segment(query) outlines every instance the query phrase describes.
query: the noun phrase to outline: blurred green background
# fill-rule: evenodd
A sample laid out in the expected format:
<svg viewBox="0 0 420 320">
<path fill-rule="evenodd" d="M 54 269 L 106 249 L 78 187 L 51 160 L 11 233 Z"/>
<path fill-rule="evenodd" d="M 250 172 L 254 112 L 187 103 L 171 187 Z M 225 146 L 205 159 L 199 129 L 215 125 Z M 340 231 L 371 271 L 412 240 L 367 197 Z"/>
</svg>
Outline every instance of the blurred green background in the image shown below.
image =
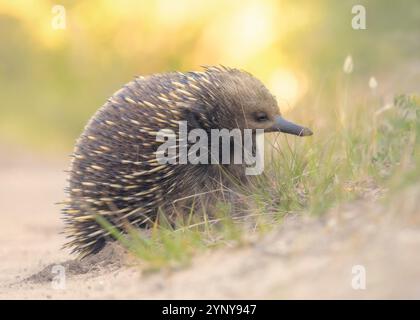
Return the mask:
<svg viewBox="0 0 420 320">
<path fill-rule="evenodd" d="M 86 1 L 0 0 L 0 143 L 16 144 L 30 149 L 61 153 L 68 152 L 90 116 L 114 92 L 136 75 L 177 70 L 183 71 L 200 69 L 200 65 L 221 64 L 245 69 L 261 79 L 275 94 L 283 111 L 295 113 L 292 117 L 305 118 L 315 126 L 323 124 L 317 117 L 317 107 L 334 109 L 341 99 L 342 89 L 351 80 L 353 90 L 348 93 L 351 97 L 363 99 L 373 94 L 383 103 L 395 93 L 420 91 L 420 0 L 393 1 L 389 0 L 343 1 L 333 0 L 200 1 L 188 0 L 130 1 L 92 0 Z M 357 4 L 365 5 L 367 15 L 367 30 L 352 30 L 352 7 Z M 53 9 L 58 3 L 65 8 L 65 29 L 55 29 L 52 25 L 56 13 Z M 346 75 L 342 66 L 347 56 L 352 56 L 353 71 Z M 378 87 L 368 85 L 370 77 L 374 77 Z"/>
</svg>

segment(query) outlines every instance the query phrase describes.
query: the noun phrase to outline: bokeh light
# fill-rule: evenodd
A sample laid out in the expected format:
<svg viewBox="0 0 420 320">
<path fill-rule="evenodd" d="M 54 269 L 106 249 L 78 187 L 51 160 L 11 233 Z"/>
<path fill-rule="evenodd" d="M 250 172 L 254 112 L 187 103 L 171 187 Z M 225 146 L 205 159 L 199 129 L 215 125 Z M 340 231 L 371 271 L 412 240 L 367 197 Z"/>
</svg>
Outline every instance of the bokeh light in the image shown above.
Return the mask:
<svg viewBox="0 0 420 320">
<path fill-rule="evenodd" d="M 0 84 L 3 88 L 0 92 L 0 136 L 3 140 L 58 149 L 71 146 L 88 118 L 113 92 L 137 75 L 178 70 L 182 71 L 199 70 L 202 65 L 223 65 L 245 69 L 263 81 L 276 97 L 283 112 L 293 112 L 297 118 L 310 115 L 310 107 L 318 97 L 335 97 L 338 75 L 342 74 L 344 59 L 350 52 L 355 62 L 352 78 L 366 84 L 371 74 L 380 75 L 380 69 L 392 75 L 402 61 L 417 60 L 418 45 L 398 41 L 401 36 L 409 34 L 418 35 L 417 23 L 420 14 L 415 5 L 409 10 L 393 9 L 392 14 L 399 23 L 390 26 L 384 23 L 391 6 L 384 6 L 382 1 L 374 0 L 367 1 L 371 29 L 361 32 L 351 29 L 351 9 L 355 2 L 326 0 L 317 1 L 265 0 L 200 1 L 186 0 L 175 1 L 165 0 L 147 1 L 121 0 L 60 1 L 66 12 L 66 29 L 55 29 L 50 25 L 54 15 L 52 8 L 58 3 L 48 0 L 0 1 Z M 386 82 L 381 78 L 381 90 L 386 88 Z"/>
</svg>

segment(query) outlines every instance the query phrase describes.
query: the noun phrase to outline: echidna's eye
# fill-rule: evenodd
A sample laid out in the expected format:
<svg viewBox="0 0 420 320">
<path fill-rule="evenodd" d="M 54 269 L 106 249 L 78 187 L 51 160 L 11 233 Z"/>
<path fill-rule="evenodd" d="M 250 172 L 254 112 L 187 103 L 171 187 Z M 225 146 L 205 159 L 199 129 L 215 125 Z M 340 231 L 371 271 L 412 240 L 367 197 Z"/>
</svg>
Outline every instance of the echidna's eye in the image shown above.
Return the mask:
<svg viewBox="0 0 420 320">
<path fill-rule="evenodd" d="M 264 112 L 257 112 L 256 111 L 255 116 L 256 121 L 261 122 L 268 121 L 268 117 L 266 113 Z"/>
</svg>

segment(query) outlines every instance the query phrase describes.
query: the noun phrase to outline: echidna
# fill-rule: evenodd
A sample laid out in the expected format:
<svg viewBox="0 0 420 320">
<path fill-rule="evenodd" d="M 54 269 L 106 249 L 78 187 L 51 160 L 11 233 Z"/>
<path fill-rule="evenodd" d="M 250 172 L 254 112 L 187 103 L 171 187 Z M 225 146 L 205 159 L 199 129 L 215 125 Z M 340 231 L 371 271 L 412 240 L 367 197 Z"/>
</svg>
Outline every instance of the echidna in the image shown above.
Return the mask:
<svg viewBox="0 0 420 320">
<path fill-rule="evenodd" d="M 219 164 L 162 164 L 157 161 L 156 152 L 161 143 L 155 138 L 160 129 L 172 129 L 177 133 L 179 121 L 187 121 L 188 130 L 199 128 L 206 130 L 215 129 L 263 129 L 267 132 L 278 131 L 303 136 L 313 134 L 310 130 L 287 121 L 281 117 L 275 98 L 261 82 L 250 74 L 241 70 L 222 67 L 206 67 L 204 72 L 176 72 L 138 77 L 118 91 L 98 110 L 88 123 L 77 142 L 71 163 L 67 205 L 63 210 L 67 236 L 71 239 L 67 245 L 82 257 L 99 251 L 111 236 L 97 221 L 98 214 L 121 231 L 126 223 L 138 227 L 146 227 L 152 223 L 161 209 L 169 215 L 179 208 L 175 204 L 180 199 L 186 199 L 218 189 L 223 185 L 228 185 L 230 180 L 225 177 L 231 175 L 242 183 L 246 183 L 243 165 Z"/>
</svg>

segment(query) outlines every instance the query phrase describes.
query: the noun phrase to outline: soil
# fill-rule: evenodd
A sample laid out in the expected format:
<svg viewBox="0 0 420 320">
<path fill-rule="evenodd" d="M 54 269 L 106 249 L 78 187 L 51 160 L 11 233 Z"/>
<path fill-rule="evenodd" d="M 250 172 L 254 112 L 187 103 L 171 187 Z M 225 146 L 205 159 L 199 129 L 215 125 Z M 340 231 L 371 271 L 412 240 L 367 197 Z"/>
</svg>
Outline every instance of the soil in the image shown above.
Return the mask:
<svg viewBox="0 0 420 320">
<path fill-rule="evenodd" d="M 189 266 L 176 270 L 164 270 L 152 273 L 144 271 L 141 265 L 116 244 L 109 245 L 97 255 L 80 261 L 61 248 L 65 241 L 58 206 L 53 204 L 64 199 L 63 190 L 66 180 L 67 159 L 45 159 L 26 154 L 6 151 L 0 161 L 0 210 L 2 221 L 0 228 L 0 299 L 151 299 L 160 298 L 177 299 L 190 298 L 199 299 L 226 298 L 251 299 L 286 299 L 306 298 L 313 299 L 336 298 L 420 298 L 420 216 L 418 210 L 420 206 L 420 186 L 416 185 L 395 196 L 393 201 L 385 202 L 380 199 L 383 191 L 373 187 L 366 191 L 367 197 L 333 210 L 321 217 L 299 216 L 290 216 L 274 231 L 262 238 L 250 240 L 246 245 L 209 251 L 195 257 Z M 57 265 L 65 267 L 65 288 L 55 288 L 53 268 Z M 361 267 L 364 272 L 366 285 L 360 285 L 359 279 Z"/>
</svg>

